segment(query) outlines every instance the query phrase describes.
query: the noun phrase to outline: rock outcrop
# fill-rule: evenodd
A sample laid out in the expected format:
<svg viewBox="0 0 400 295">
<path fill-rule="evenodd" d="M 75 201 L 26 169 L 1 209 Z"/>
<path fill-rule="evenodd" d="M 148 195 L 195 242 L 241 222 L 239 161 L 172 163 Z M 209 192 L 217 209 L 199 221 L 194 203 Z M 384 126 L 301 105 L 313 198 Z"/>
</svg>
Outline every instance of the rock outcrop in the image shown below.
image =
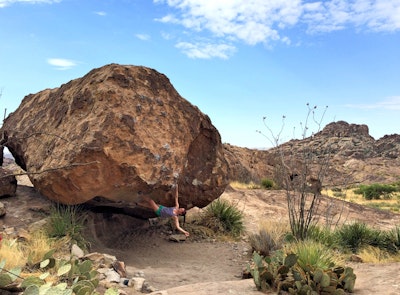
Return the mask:
<svg viewBox="0 0 400 295">
<path fill-rule="evenodd" d="M 225 156 L 229 164 L 229 178 L 233 181 L 237 181 L 245 183 L 248 183 L 252 181 L 259 182 L 263 177 L 269 178 L 273 175 L 274 167 L 276 163 L 276 158 L 274 154 L 264 150 L 259 150 L 239 147 L 232 145 L 228 144 L 224 144 L 224 148 Z"/>
<path fill-rule="evenodd" d="M 297 162 L 301 164 L 304 151 L 312 152 L 315 166 L 323 164 L 323 160 L 330 160 L 325 164 L 326 174 L 323 186 L 337 186 L 361 183 L 367 184 L 377 182 L 388 183 L 397 181 L 400 174 L 400 135 L 387 135 L 377 140 L 370 136 L 368 126 L 364 125 L 350 124 L 343 121 L 328 123 L 321 131 L 301 140 L 292 140 L 277 147 L 266 150 L 255 150 L 237 147 L 225 144 L 224 149 L 230 168 L 229 180 L 236 180 L 246 182 L 259 182 L 263 178 L 274 179 L 275 166 L 280 153 L 286 154 L 286 160 L 292 163 Z"/>
<path fill-rule="evenodd" d="M 46 197 L 65 204 L 81 204 L 98 196 L 114 202 L 133 204 L 138 201 L 137 193 L 140 192 L 165 205 L 173 205 L 173 200 L 164 196 L 175 182 L 179 183 L 180 205 L 189 208 L 194 206 L 203 207 L 222 194 L 228 182 L 228 166 L 224 156 L 220 135 L 207 116 L 179 95 L 166 76 L 150 68 L 112 64 L 91 71 L 83 77 L 69 82 L 58 88 L 44 90 L 38 93 L 26 96 L 17 110 L 6 118 L 1 130 L 5 140 L 4 146 L 8 147 L 18 165 L 26 171 L 35 188 Z"/>
</svg>

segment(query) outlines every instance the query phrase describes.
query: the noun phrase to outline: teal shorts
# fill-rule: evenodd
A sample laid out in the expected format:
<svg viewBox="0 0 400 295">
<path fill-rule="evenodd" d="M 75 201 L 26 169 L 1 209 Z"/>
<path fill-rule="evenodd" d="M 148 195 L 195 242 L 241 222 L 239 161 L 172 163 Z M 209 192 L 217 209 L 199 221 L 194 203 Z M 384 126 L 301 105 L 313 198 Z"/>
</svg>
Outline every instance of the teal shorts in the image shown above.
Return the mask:
<svg viewBox="0 0 400 295">
<path fill-rule="evenodd" d="M 159 218 L 160 216 L 160 214 L 161 210 L 165 207 L 161 205 L 160 204 L 158 208 L 155 212 L 155 213 Z"/>
</svg>

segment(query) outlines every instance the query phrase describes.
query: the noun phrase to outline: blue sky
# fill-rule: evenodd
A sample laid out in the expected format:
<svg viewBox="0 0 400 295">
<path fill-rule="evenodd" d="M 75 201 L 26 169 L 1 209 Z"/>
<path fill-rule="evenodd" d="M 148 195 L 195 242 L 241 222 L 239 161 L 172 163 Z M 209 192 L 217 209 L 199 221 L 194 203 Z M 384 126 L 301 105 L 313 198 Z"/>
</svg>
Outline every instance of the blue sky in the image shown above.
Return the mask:
<svg viewBox="0 0 400 295">
<path fill-rule="evenodd" d="M 331 122 L 342 120 L 352 123 L 368 125 L 371 135 L 376 139 L 389 134 L 400 134 L 400 0 L 340 0 L 318 1 L 284 0 L 56 0 L 0 0 L 0 110 L 9 113 L 17 108 L 25 95 L 61 85 L 84 75 L 92 69 L 111 63 L 148 66 L 166 75 L 179 93 L 211 118 L 221 135 L 223 142 L 250 148 L 262 148 L 271 146 L 270 140 L 255 131 L 260 130 L 271 139 L 270 129 L 276 137 L 282 126 L 282 117 L 285 116 L 285 126 L 280 141 L 301 137 L 301 126 L 305 124 L 308 103 L 316 108 L 317 124 L 309 123 L 310 133 Z M 262 122 L 266 116 L 267 128 Z"/>
</svg>

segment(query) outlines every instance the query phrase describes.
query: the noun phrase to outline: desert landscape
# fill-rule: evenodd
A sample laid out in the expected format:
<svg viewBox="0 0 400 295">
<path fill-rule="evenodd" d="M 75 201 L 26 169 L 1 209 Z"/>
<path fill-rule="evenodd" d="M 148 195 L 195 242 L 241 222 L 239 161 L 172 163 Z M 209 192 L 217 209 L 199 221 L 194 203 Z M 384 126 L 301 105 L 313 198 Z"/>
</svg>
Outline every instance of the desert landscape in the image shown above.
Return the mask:
<svg viewBox="0 0 400 295">
<path fill-rule="evenodd" d="M 192 295 L 213 294 L 217 295 L 230 294 L 262 294 L 256 290 L 252 279 L 242 279 L 242 272 L 250 258 L 251 251 L 246 235 L 238 241 L 222 241 L 217 239 L 209 240 L 200 239 L 193 233 L 186 241 L 178 243 L 170 241 L 168 237 L 171 233 L 161 224 L 150 225 L 149 221 L 143 221 L 130 217 L 116 214 L 105 221 L 102 216 L 91 215 L 88 224 L 88 237 L 91 242 L 91 251 L 110 254 L 125 262 L 128 274 L 143 273 L 147 283 L 157 290 L 151 294 L 183 294 Z M 287 218 L 286 200 L 284 191 L 250 190 L 239 190 L 229 186 L 221 197 L 237 204 L 244 214 L 247 233 L 256 231 L 261 221 L 271 219 L 284 222 Z M 15 229 L 16 232 L 28 228 L 42 219 L 43 215 L 38 213 L 47 211 L 50 202 L 42 196 L 31 186 L 27 177 L 18 177 L 19 184 L 16 197 L 1 199 L 7 208 L 7 215 L 0 219 L 3 230 Z M 354 295 L 391 295 L 400 294 L 400 263 L 376 264 L 349 262 L 349 266 L 353 267 L 357 277 Z M 348 220 L 360 220 L 380 228 L 389 228 L 400 223 L 400 215 L 369 208 L 346 202 L 344 218 Z M 130 288 L 123 288 L 125 294 L 142 294 Z M 199 209 L 193 209 L 188 212 L 188 220 L 197 213 Z M 324 196 L 324 202 L 332 201 Z"/>
<path fill-rule="evenodd" d="M 242 279 L 242 274 L 252 254 L 248 236 L 256 232 L 262 221 L 288 222 L 286 192 L 281 187 L 295 192 L 294 185 L 320 197 L 321 189 L 339 189 L 365 184 L 398 182 L 400 173 L 400 135 L 394 134 L 375 139 L 369 134 L 368 126 L 348 123 L 344 121 L 332 122 L 300 140 L 296 138 L 270 149 L 250 149 L 222 143 L 219 132 L 208 117 L 178 93 L 166 76 L 149 67 L 111 64 L 92 70 L 84 76 L 57 87 L 26 96 L 19 107 L 5 119 L 1 128 L 1 154 L 7 148 L 14 160 L 2 160 L 2 196 L 12 196 L 1 199 L 7 214 L 0 219 L 3 234 L 19 237 L 20 232 L 43 223 L 52 201 L 66 205 L 84 204 L 89 214 L 85 228 L 85 234 L 91 246 L 88 250 L 113 255 L 125 263 L 128 276 L 143 275 L 153 294 L 258 294 L 252 279 Z M 174 200 L 167 196 L 174 184 L 179 184 L 179 204 L 188 210 L 186 229 L 191 232 L 190 220 L 219 197 L 237 206 L 244 216 L 245 233 L 239 240 L 211 238 L 205 238 L 193 231 L 188 239 L 178 242 L 169 240 L 174 231 L 157 219 L 154 210 L 143 210 L 138 203 L 142 197 L 148 197 L 165 206 L 173 206 Z M 317 216 L 322 223 L 327 215 L 343 222 L 360 221 L 381 229 L 390 229 L 400 224 L 400 215 L 321 195 Z M 399 294 L 399 263 L 385 264 L 352 263 L 357 276 L 355 294 Z M 277 185 L 271 190 L 230 186 L 233 182 L 261 184 L 263 180 L 273 181 Z M 125 288 L 121 294 L 135 294 L 133 288 Z M 17 177 L 6 170 L 8 164 L 11 171 L 22 171 Z"/>
</svg>

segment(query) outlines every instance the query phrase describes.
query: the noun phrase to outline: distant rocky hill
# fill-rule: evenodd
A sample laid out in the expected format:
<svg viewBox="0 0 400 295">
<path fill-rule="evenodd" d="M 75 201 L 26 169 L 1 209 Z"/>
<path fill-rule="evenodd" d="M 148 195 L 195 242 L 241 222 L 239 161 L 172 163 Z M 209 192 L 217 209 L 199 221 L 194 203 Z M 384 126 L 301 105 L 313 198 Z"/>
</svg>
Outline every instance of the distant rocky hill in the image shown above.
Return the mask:
<svg viewBox="0 0 400 295">
<path fill-rule="evenodd" d="M 323 184 L 327 186 L 339 186 L 357 183 L 390 183 L 400 180 L 400 134 L 387 135 L 377 140 L 370 136 L 368 126 L 364 125 L 350 124 L 343 121 L 337 121 L 329 124 L 321 131 L 307 138 L 300 140 L 292 140 L 270 150 L 258 150 L 238 147 L 228 144 L 224 144 L 224 152 L 230 168 L 230 173 L 229 177 L 231 181 L 250 182 L 258 182 L 263 178 L 273 179 L 274 171 L 276 164 L 278 148 L 288 156 L 301 158 L 305 150 L 313 152 L 316 159 L 330 157 L 327 165 L 327 177 Z"/>
</svg>

